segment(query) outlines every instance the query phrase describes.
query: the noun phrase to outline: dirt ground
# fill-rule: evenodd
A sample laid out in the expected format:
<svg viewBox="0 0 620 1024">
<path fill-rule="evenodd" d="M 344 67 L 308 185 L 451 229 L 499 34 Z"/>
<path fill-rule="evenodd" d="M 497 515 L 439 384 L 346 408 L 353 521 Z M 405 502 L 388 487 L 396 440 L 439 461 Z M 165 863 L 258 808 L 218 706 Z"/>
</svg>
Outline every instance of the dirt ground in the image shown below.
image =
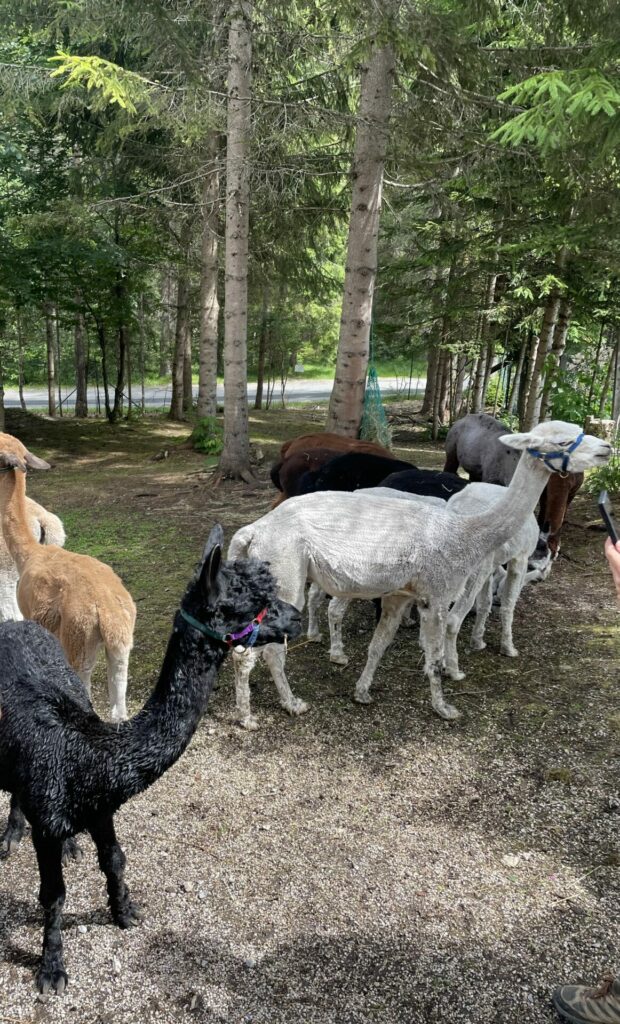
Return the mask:
<svg viewBox="0 0 620 1024">
<path fill-rule="evenodd" d="M 65 870 L 67 893 L 64 939 L 69 985 L 66 996 L 37 1000 L 33 979 L 43 933 L 34 853 L 28 837 L 0 870 L 0 1021 L 74 1021 L 83 1024 L 196 1021 L 254 1024 L 541 1024 L 555 1019 L 549 994 L 563 980 L 594 982 L 605 969 L 620 970 L 620 709 L 618 680 L 620 621 L 602 552 L 603 534 L 585 526 L 597 517 L 592 497 L 579 495 L 570 512 L 561 556 L 547 582 L 524 592 L 515 619 L 516 661 L 498 656 L 498 620 L 490 621 L 487 651 L 467 654 L 465 626 L 460 656 L 468 677 L 451 688 L 451 698 L 466 713 L 458 723 L 446 723 L 432 713 L 415 631 L 402 629 L 379 669 L 373 705 L 355 705 L 351 697 L 373 626 L 373 607 L 357 602 L 344 623 L 349 667 L 330 666 L 325 643 L 291 650 L 288 667 L 292 688 L 312 705 L 307 715 L 291 721 L 282 710 L 265 669 L 257 670 L 253 704 L 262 728 L 249 734 L 236 726 L 230 667 L 225 668 L 200 730 L 178 765 L 117 815 L 118 835 L 127 855 L 127 881 L 146 914 L 142 927 L 123 933 L 112 925 L 93 849 L 84 838 L 85 860 Z M 221 521 L 227 534 L 266 511 L 273 497 L 267 470 L 283 438 L 321 427 L 323 412 L 307 410 L 253 414 L 251 436 L 264 455 L 260 486 L 226 485 L 214 490 L 203 456 L 177 448 L 189 431 L 156 418 L 117 427 L 13 415 L 6 426 L 55 466 L 52 472 L 29 475 L 29 493 L 63 517 L 70 548 L 104 558 L 120 573 L 138 604 L 136 640 L 130 666 L 129 705 L 135 712 L 154 683 L 175 609 L 212 523 Z M 441 466 L 440 447 L 422 439 L 419 429 L 403 425 L 396 431 L 396 454 L 424 466 Z M 95 702 L 102 716 L 107 712 L 103 664 L 95 677 Z"/>
</svg>

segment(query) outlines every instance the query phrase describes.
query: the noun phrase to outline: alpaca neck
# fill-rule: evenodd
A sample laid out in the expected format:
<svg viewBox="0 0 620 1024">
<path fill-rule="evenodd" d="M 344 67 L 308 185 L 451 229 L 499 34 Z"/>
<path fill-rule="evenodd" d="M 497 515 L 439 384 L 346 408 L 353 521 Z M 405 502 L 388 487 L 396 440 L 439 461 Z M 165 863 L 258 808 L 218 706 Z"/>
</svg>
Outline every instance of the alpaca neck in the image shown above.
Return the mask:
<svg viewBox="0 0 620 1024">
<path fill-rule="evenodd" d="M 26 492 L 25 473 L 15 470 L 0 472 L 0 518 L 5 541 L 10 554 L 14 561 L 20 574 L 25 564 L 33 551 L 39 549 L 30 529 L 26 501 Z"/>
<path fill-rule="evenodd" d="M 185 625 L 181 625 L 178 613 L 174 631 L 170 638 L 156 688 L 142 710 L 130 721 L 114 729 L 113 736 L 117 737 L 117 749 L 112 753 L 119 770 L 112 765 L 114 780 L 112 787 L 119 804 L 147 788 L 161 776 L 183 753 L 193 736 L 206 707 L 213 683 L 227 652 L 219 642 L 205 639 L 198 642 Z"/>
<path fill-rule="evenodd" d="M 468 517 L 469 523 L 476 528 L 478 547 L 489 552 L 509 540 L 533 512 L 552 472 L 541 461 L 523 452 L 511 481 L 501 498 L 493 503 L 485 512 L 473 517 Z"/>
</svg>

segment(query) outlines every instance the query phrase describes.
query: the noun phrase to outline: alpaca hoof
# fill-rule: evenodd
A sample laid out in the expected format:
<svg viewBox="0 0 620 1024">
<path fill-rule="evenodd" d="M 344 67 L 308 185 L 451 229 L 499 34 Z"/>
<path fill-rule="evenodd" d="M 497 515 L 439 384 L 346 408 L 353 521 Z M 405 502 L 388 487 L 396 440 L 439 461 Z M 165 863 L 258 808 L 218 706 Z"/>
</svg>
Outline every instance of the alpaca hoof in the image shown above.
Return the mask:
<svg viewBox="0 0 620 1024">
<path fill-rule="evenodd" d="M 368 691 L 362 691 L 360 692 L 355 692 L 354 697 L 355 702 L 366 705 L 373 704 L 373 699 Z"/>
<path fill-rule="evenodd" d="M 459 681 L 465 678 L 466 674 L 461 670 L 457 667 L 453 668 L 446 666 L 445 669 L 445 674 L 451 679 L 455 681 Z"/>
<path fill-rule="evenodd" d="M 259 724 L 257 718 L 253 715 L 247 715 L 239 720 L 239 726 L 244 729 L 250 731 L 257 731 L 259 728 Z"/>
<path fill-rule="evenodd" d="M 445 720 L 456 720 L 461 717 L 461 713 L 453 706 L 448 704 L 443 703 L 440 705 L 434 707 L 434 709 L 439 716 Z"/>
<path fill-rule="evenodd" d="M 305 713 L 309 710 L 309 704 L 298 698 L 293 698 L 292 702 L 286 706 L 286 709 L 289 714 L 293 716 L 298 716 Z"/>
<path fill-rule="evenodd" d="M 323 638 L 321 633 L 307 634 L 307 642 L 317 643 L 321 642 Z"/>
<path fill-rule="evenodd" d="M 347 666 L 349 662 L 348 656 L 346 654 L 337 652 L 333 654 L 330 653 L 330 662 L 337 665 L 343 666 Z"/>
<path fill-rule="evenodd" d="M 4 838 L 0 845 L 0 860 L 8 859 L 9 856 L 17 850 L 19 844 L 19 840 L 15 838 Z"/>
<path fill-rule="evenodd" d="M 481 640 L 473 640 L 473 638 L 470 642 L 470 651 L 474 652 L 479 651 L 486 649 L 487 645 L 485 641 Z"/>
<path fill-rule="evenodd" d="M 74 838 L 69 838 L 63 842 L 62 857 L 62 864 L 64 867 L 68 866 L 71 862 L 80 863 L 84 856 L 83 851 Z"/>
<path fill-rule="evenodd" d="M 113 914 L 115 923 L 122 929 L 127 929 L 136 926 L 144 920 L 144 912 L 139 905 L 131 901 L 127 901 L 123 906 Z"/>
<path fill-rule="evenodd" d="M 127 720 L 128 716 L 126 708 L 119 709 L 115 705 L 111 711 L 110 719 L 113 724 L 117 724 Z"/>
<path fill-rule="evenodd" d="M 63 967 L 47 967 L 41 966 L 37 974 L 36 981 L 36 986 L 39 992 L 43 995 L 47 995 L 50 991 L 54 991 L 59 995 L 63 995 L 68 983 L 68 977 Z"/>
<path fill-rule="evenodd" d="M 519 651 L 513 646 L 506 646 L 502 645 L 500 648 L 500 653 L 504 656 L 514 658 L 519 656 Z"/>
</svg>

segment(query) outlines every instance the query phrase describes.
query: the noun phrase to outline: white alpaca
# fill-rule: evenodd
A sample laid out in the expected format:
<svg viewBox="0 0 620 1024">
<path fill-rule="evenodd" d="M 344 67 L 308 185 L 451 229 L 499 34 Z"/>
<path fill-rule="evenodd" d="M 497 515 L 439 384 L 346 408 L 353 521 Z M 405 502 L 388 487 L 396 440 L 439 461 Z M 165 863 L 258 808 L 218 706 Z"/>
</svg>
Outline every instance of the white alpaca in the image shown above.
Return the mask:
<svg viewBox="0 0 620 1024">
<path fill-rule="evenodd" d="M 488 558 L 486 566 L 478 566 L 472 579 L 468 580 L 462 594 L 450 610 L 446 633 L 445 666 L 447 674 L 455 680 L 465 677 L 458 666 L 456 641 L 465 618 L 475 601 L 476 617 L 470 643 L 472 650 L 483 650 L 486 645 L 483 638 L 487 619 L 492 605 L 495 575 L 506 562 L 509 569 L 502 570 L 498 594 L 500 600 L 502 629 L 501 654 L 515 658 L 518 654 L 513 642 L 512 627 L 515 606 L 525 582 L 539 581 L 548 575 L 550 564 L 549 558 L 547 567 L 527 572 L 528 559 L 537 543 L 539 532 L 533 513 L 508 541 L 495 550 Z M 450 499 L 447 506 L 450 510 L 466 515 L 482 511 L 492 506 L 504 493 L 504 487 L 482 483 L 473 483 Z M 349 663 L 342 643 L 342 621 L 350 601 L 344 598 L 333 598 L 328 605 L 328 617 L 330 637 L 330 661 L 343 666 Z M 321 639 L 317 619 L 317 610 L 325 594 L 313 583 L 308 594 L 308 639 L 315 641 Z M 396 492 L 400 498 L 446 509 L 446 503 L 436 499 L 404 492 Z M 370 488 L 356 491 L 356 495 L 379 496 L 384 495 L 388 488 Z M 363 702 L 370 702 L 369 694 L 364 694 Z M 486 578 L 481 580 L 483 571 L 487 572 Z"/>
<path fill-rule="evenodd" d="M 11 620 L 21 620 L 22 616 L 17 601 L 16 592 L 19 576 L 16 566 L 9 552 L 0 528 L 0 622 Z M 37 542 L 50 545 L 64 546 L 66 537 L 62 522 L 58 517 L 30 498 L 26 498 L 26 506 L 29 526 L 33 536 Z"/>
<path fill-rule="evenodd" d="M 304 605 L 307 578 L 335 596 L 349 598 L 383 598 L 383 612 L 369 647 L 366 665 L 356 685 L 356 696 L 363 701 L 370 688 L 380 658 L 395 634 L 404 608 L 413 598 L 418 606 L 421 624 L 420 635 L 425 657 L 424 670 L 430 684 L 432 707 L 445 719 L 455 719 L 460 713 L 444 700 L 441 679 L 450 606 L 459 599 L 469 578 L 476 592 L 488 573 L 488 557 L 517 532 L 530 516 L 552 472 L 579 471 L 608 461 L 611 451 L 609 443 L 582 432 L 573 425 L 553 420 L 534 427 L 530 433 L 507 435 L 504 443 L 523 452 L 510 485 L 490 509 L 470 515 L 457 514 L 448 507 L 434 509 L 432 517 L 423 505 L 389 497 L 365 501 L 350 493 L 321 492 L 290 499 L 256 522 L 239 530 L 232 539 L 228 557 L 253 557 L 268 561 L 279 585 L 280 596 L 301 610 Z M 250 658 L 238 658 L 237 700 L 245 725 L 256 725 L 249 708 L 249 684 Z M 286 681 L 282 648 L 276 681 L 283 705 L 293 713 L 301 711 Z"/>
</svg>

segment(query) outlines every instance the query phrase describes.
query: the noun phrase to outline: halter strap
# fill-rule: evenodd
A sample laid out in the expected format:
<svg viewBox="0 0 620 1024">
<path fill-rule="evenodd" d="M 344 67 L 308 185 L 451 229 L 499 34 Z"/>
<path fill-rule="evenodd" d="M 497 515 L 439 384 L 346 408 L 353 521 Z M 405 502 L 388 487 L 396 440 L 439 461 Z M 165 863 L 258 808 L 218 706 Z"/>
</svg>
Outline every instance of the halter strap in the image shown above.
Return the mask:
<svg viewBox="0 0 620 1024">
<path fill-rule="evenodd" d="M 178 610 L 183 619 L 204 635 L 224 643 L 229 649 L 235 643 L 248 637 L 244 647 L 252 647 L 256 642 L 260 628 L 262 622 L 267 613 L 267 607 L 264 607 L 252 621 L 238 631 L 233 633 L 222 634 L 196 619 L 182 608 Z"/>
<path fill-rule="evenodd" d="M 546 453 L 534 448 L 526 448 L 526 452 L 533 457 L 543 461 L 546 466 L 553 472 L 566 473 L 569 462 L 569 456 L 581 443 L 585 436 L 582 431 L 567 449 L 561 451 Z M 559 468 L 553 465 L 553 460 L 562 459 L 561 465 Z"/>
</svg>

